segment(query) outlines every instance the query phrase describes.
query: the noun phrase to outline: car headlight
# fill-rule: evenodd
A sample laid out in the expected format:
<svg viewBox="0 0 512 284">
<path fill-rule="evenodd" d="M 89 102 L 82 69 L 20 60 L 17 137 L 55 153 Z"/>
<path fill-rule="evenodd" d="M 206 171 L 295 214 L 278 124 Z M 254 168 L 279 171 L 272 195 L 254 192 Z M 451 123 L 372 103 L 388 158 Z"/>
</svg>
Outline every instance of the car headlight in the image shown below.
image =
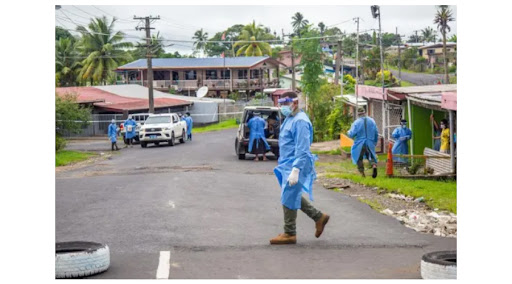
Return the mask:
<svg viewBox="0 0 512 284">
<path fill-rule="evenodd" d="M 145 131 L 145 129 L 140 129 L 140 132 L 144 133 Z"/>
<path fill-rule="evenodd" d="M 165 131 L 171 130 L 171 128 L 169 127 L 164 128 Z"/>
</svg>

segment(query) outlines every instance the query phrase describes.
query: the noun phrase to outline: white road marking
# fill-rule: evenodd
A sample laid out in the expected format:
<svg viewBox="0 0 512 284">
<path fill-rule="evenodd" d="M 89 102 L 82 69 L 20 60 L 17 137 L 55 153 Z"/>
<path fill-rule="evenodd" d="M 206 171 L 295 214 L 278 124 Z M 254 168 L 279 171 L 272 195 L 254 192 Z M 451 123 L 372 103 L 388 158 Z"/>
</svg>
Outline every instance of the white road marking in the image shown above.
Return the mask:
<svg viewBox="0 0 512 284">
<path fill-rule="evenodd" d="M 156 275 L 156 279 L 169 279 L 170 269 L 170 259 L 171 255 L 170 251 L 160 251 L 159 265 L 157 271 Z"/>
<path fill-rule="evenodd" d="M 175 205 L 173 201 L 169 201 L 169 206 L 171 206 L 174 210 L 175 206 Z"/>
</svg>

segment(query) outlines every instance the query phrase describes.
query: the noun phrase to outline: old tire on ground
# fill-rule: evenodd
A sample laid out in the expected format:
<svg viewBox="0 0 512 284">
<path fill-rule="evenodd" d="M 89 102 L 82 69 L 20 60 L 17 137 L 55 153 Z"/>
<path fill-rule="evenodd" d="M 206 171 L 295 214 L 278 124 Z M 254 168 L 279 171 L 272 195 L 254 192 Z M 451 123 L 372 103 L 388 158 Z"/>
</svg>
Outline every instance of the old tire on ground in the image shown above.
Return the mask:
<svg viewBox="0 0 512 284">
<path fill-rule="evenodd" d="M 457 269 L 456 260 L 457 256 L 456 251 L 438 251 L 429 253 L 423 255 L 421 262 L 421 277 L 424 279 L 457 279 Z"/>
<path fill-rule="evenodd" d="M 185 143 L 186 137 L 186 133 L 184 129 L 182 129 L 182 136 L 179 141 L 181 142 L 179 143 Z"/>
<path fill-rule="evenodd" d="M 107 245 L 91 242 L 64 242 L 60 243 L 56 243 L 56 264 L 55 266 L 56 278 L 73 278 L 89 276 L 103 272 L 109 268 L 110 262 L 110 253 L 109 248 Z"/>
</svg>

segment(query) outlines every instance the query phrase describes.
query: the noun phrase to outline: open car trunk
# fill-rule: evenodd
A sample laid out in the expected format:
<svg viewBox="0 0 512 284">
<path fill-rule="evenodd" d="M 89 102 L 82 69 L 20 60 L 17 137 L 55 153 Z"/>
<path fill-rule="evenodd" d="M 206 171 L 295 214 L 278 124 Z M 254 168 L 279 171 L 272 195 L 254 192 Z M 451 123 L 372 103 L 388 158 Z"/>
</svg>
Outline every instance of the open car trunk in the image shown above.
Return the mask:
<svg viewBox="0 0 512 284">
<path fill-rule="evenodd" d="M 279 115 L 278 111 L 266 110 L 250 110 L 245 113 L 245 115 L 243 118 L 243 127 L 244 139 L 249 139 L 250 131 L 249 127 L 247 125 L 248 121 L 253 117 L 253 112 L 257 112 L 261 113 L 261 117 L 265 120 L 266 123 L 265 134 L 266 139 L 275 139 L 277 140 L 279 135 L 280 121 L 276 122 L 273 128 L 275 129 L 274 133 L 269 131 L 268 118 L 269 117 L 271 113 L 276 113 L 276 115 L 279 119 Z"/>
</svg>

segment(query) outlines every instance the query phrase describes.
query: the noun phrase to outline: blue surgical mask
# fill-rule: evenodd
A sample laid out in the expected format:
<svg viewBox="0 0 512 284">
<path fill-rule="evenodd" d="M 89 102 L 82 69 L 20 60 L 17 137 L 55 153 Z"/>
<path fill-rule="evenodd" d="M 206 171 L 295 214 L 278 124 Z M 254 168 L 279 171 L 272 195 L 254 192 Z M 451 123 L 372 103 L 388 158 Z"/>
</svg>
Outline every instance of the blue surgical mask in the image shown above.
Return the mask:
<svg viewBox="0 0 512 284">
<path fill-rule="evenodd" d="M 402 128 L 406 128 L 406 125 L 404 124 L 401 125 Z"/>
<path fill-rule="evenodd" d="M 281 106 L 280 111 L 281 109 L 281 113 L 286 117 L 289 116 L 292 112 L 292 111 L 290 107 L 291 106 Z"/>
</svg>

